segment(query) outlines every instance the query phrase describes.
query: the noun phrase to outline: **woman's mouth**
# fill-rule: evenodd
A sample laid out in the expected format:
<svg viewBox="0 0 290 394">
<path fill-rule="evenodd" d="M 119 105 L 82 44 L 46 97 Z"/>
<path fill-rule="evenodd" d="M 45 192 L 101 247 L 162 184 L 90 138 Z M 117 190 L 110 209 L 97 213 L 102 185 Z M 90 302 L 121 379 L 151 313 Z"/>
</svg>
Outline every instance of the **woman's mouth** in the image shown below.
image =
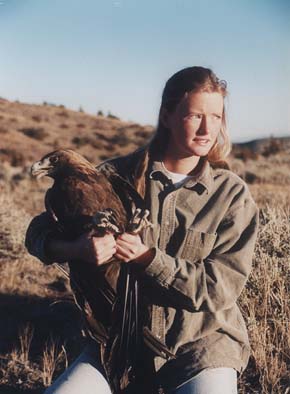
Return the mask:
<svg viewBox="0 0 290 394">
<path fill-rule="evenodd" d="M 209 139 L 205 138 L 195 138 L 193 141 L 199 145 L 203 146 L 208 144 L 210 141 Z"/>
</svg>

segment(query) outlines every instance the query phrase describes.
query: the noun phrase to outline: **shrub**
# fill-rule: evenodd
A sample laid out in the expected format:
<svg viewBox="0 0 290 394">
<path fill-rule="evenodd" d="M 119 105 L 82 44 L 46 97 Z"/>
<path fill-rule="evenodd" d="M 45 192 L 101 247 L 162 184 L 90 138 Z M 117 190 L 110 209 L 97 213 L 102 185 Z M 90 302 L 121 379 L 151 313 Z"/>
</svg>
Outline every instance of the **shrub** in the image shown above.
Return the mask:
<svg viewBox="0 0 290 394">
<path fill-rule="evenodd" d="M 6 134 L 8 131 L 8 129 L 2 126 L 0 126 L 0 134 Z"/>
<path fill-rule="evenodd" d="M 95 148 L 99 148 L 100 146 L 100 144 L 91 137 L 85 136 L 81 137 L 77 136 L 72 139 L 72 143 L 76 145 L 78 148 L 87 145 L 89 145 Z"/>
<path fill-rule="evenodd" d="M 24 166 L 26 161 L 26 159 L 24 155 L 20 152 L 17 151 L 13 149 L 6 149 L 2 148 L 4 149 L 0 149 L 0 156 L 2 156 L 4 160 L 8 161 L 13 167 Z"/>
<path fill-rule="evenodd" d="M 110 138 L 101 133 L 96 132 L 94 133 L 98 140 L 104 141 L 108 141 L 106 142 L 110 141 Z"/>
<path fill-rule="evenodd" d="M 120 147 L 124 147 L 128 145 L 130 143 L 130 139 L 125 135 L 123 134 L 119 135 L 115 135 L 109 139 L 112 144 L 116 144 L 120 146 Z"/>
<path fill-rule="evenodd" d="M 115 150 L 115 146 L 112 144 L 107 144 L 105 147 L 106 150 L 110 152 L 114 151 Z"/>
<path fill-rule="evenodd" d="M 237 148 L 233 149 L 232 153 L 235 158 L 245 161 L 250 160 L 248 159 L 257 160 L 259 157 L 259 155 L 255 152 L 249 148 Z"/>
<path fill-rule="evenodd" d="M 138 131 L 134 131 L 136 132 L 134 133 L 136 137 L 138 137 L 144 139 L 144 140 L 149 138 L 149 133 L 143 130 L 136 130 Z"/>
<path fill-rule="evenodd" d="M 33 138 L 40 141 L 44 139 L 48 134 L 43 128 L 35 128 L 31 127 L 29 128 L 23 128 L 18 130 L 22 132 L 22 133 L 31 138 Z"/>
<path fill-rule="evenodd" d="M 280 140 L 273 138 L 272 137 L 269 141 L 268 145 L 264 147 L 263 152 L 262 150 L 262 155 L 265 157 L 279 153 L 282 149 L 282 144 Z"/>
<path fill-rule="evenodd" d="M 250 184 L 257 183 L 261 180 L 260 179 L 257 175 L 252 172 L 248 171 L 245 171 L 244 180 L 248 183 Z"/>
<path fill-rule="evenodd" d="M 68 112 L 66 110 L 62 110 L 64 111 L 57 112 L 58 117 L 59 116 L 68 118 L 69 116 Z"/>
<path fill-rule="evenodd" d="M 119 120 L 120 118 L 112 114 L 111 113 L 109 110 L 107 117 L 107 118 Z"/>
<path fill-rule="evenodd" d="M 33 120 L 37 122 L 41 122 L 42 119 L 40 115 L 33 115 L 32 117 L 32 121 Z"/>
<path fill-rule="evenodd" d="M 90 137 L 77 137 L 79 136 L 72 138 L 72 143 L 78 146 L 79 147 L 89 144 L 91 142 L 89 138 Z"/>
<path fill-rule="evenodd" d="M 110 156 L 103 154 L 99 156 L 99 159 L 102 161 L 104 161 L 110 158 Z"/>
</svg>

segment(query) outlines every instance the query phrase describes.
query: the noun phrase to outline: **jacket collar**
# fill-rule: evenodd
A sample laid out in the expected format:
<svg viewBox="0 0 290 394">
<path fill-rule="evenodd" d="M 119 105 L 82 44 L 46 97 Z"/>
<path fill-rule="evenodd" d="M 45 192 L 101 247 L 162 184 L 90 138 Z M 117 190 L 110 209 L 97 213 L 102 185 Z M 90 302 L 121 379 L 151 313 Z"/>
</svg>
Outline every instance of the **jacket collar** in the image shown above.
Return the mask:
<svg viewBox="0 0 290 394">
<path fill-rule="evenodd" d="M 213 176 L 212 169 L 207 159 L 202 159 L 203 161 L 202 167 L 199 173 L 196 177 L 190 179 L 183 184 L 183 188 L 184 187 L 188 189 L 191 189 L 199 183 L 208 193 L 212 190 L 214 181 Z M 160 161 L 154 161 L 152 165 L 152 170 L 149 174 L 150 179 L 160 180 L 163 183 L 171 183 L 171 181 L 164 172 L 162 165 Z"/>
<path fill-rule="evenodd" d="M 134 188 L 134 171 L 139 162 L 146 151 L 146 147 L 142 147 L 136 151 L 124 157 L 118 157 L 114 159 L 111 159 L 101 164 L 101 168 L 111 174 L 117 173 L 123 180 L 130 184 L 130 186 Z M 209 162 L 206 158 L 202 158 L 203 164 L 201 169 L 198 175 L 194 178 L 190 179 L 182 185 L 184 187 L 190 189 L 194 188 L 196 185 L 200 185 L 203 189 L 207 191 L 207 194 L 210 193 L 214 185 L 213 172 Z M 170 179 L 166 176 L 163 170 L 160 160 L 156 160 L 152 162 L 151 168 L 153 169 L 149 173 L 149 179 L 157 179 L 164 183 L 172 183 Z"/>
</svg>

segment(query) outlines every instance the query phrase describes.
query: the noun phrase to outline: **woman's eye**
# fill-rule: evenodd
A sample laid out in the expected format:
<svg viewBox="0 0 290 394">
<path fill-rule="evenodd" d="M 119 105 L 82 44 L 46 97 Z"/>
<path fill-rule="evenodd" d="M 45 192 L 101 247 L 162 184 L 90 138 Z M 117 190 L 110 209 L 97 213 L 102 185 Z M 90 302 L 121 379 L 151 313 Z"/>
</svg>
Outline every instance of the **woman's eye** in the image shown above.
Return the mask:
<svg viewBox="0 0 290 394">
<path fill-rule="evenodd" d="M 194 119 L 192 120 L 198 119 L 198 120 L 202 118 L 202 115 L 200 114 L 190 114 L 185 118 L 188 119 Z"/>
<path fill-rule="evenodd" d="M 216 119 L 221 120 L 222 118 L 222 116 L 217 114 L 213 115 L 214 119 Z"/>
</svg>

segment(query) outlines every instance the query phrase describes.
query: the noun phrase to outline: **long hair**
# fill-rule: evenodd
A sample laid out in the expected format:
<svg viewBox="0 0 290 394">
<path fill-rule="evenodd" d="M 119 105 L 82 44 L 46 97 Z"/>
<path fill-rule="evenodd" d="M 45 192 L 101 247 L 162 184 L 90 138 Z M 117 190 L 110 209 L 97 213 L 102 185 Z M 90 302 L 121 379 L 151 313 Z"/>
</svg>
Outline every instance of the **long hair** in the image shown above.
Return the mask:
<svg viewBox="0 0 290 394">
<path fill-rule="evenodd" d="M 170 130 L 162 123 L 161 114 L 165 109 L 168 113 L 173 113 L 180 101 L 190 93 L 203 92 L 203 91 L 213 93 L 217 92 L 221 94 L 224 99 L 227 95 L 227 86 L 226 81 L 218 79 L 211 69 L 196 66 L 183 69 L 174 74 L 166 83 L 163 91 L 161 104 L 159 112 L 159 117 L 156 131 L 151 140 L 144 150 L 144 156 L 141 160 L 136 170 L 135 185 L 141 195 L 145 195 L 145 174 L 148 168 L 149 158 L 155 159 L 164 154 L 167 148 L 169 139 L 168 137 Z M 208 153 L 207 159 L 213 167 L 227 167 L 225 160 L 231 149 L 231 143 L 227 132 L 226 121 L 225 106 L 223 106 L 222 123 L 220 132 L 216 141 Z"/>
</svg>

